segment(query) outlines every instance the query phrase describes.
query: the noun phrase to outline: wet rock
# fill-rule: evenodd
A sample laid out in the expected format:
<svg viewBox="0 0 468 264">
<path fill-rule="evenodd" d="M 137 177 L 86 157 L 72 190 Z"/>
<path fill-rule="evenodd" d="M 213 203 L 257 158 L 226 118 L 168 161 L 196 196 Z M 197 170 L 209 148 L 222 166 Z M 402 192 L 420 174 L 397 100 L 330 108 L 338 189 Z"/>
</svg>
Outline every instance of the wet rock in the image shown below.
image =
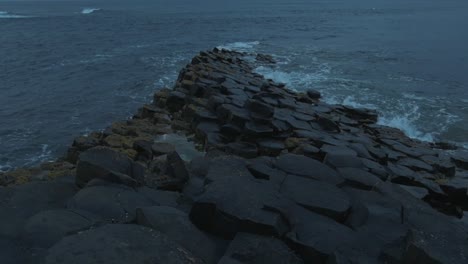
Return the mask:
<svg viewBox="0 0 468 264">
<path fill-rule="evenodd" d="M 143 225 L 160 232 L 164 234 L 174 241 L 181 245 L 199 257 L 207 263 L 216 263 L 220 256 L 218 248 L 217 241 L 208 236 L 191 223 L 187 214 L 175 208 L 162 206 L 154 206 L 152 207 L 146 207 L 138 209 L 136 222 L 141 225 Z"/>
<path fill-rule="evenodd" d="M 65 238 L 51 248 L 49 250 L 45 263 L 49 264 L 60 263 L 110 263 L 114 264 L 127 263 L 166 263 L 170 264 L 195 263 L 203 263 L 203 261 L 183 247 L 173 241 L 162 233 L 149 228 L 136 225 L 107 225 L 91 230 L 70 236 Z"/>
<path fill-rule="evenodd" d="M 332 218 L 338 221 L 344 221 L 350 207 L 349 199 L 346 193 L 345 193 L 335 186 L 331 184 L 292 175 L 288 175 L 281 186 L 281 192 L 292 199 L 298 204 L 312 211 Z"/>
<path fill-rule="evenodd" d="M 299 257 L 280 240 L 272 237 L 268 237 L 245 233 L 238 233 L 229 246 L 224 256 L 219 263 L 221 264 L 238 263 L 260 264 L 267 263 L 276 264 L 285 263 L 298 264 L 303 262 Z"/>
<path fill-rule="evenodd" d="M 343 183 L 343 179 L 331 168 L 313 159 L 301 155 L 291 154 L 285 154 L 278 157 L 277 161 L 275 166 L 279 169 L 284 171 L 287 173 L 296 175 L 308 178 L 322 181 L 337 185 L 338 184 Z"/>
<path fill-rule="evenodd" d="M 125 155 L 105 147 L 96 147 L 81 153 L 77 167 L 76 178 L 76 183 L 79 187 L 83 187 L 90 180 L 97 178 L 112 182 L 125 184 L 131 186 L 135 186 L 144 178 L 144 170 L 141 166 L 134 162 Z"/>
<path fill-rule="evenodd" d="M 276 62 L 274 58 L 270 55 L 262 54 L 257 54 L 256 56 L 256 60 L 260 62 L 275 64 Z"/>
<path fill-rule="evenodd" d="M 376 123 L 378 119 L 378 115 L 376 111 L 375 110 L 354 108 L 345 106 L 344 105 L 345 110 L 348 114 L 352 118 L 364 123 Z"/>
<path fill-rule="evenodd" d="M 320 99 L 321 97 L 321 93 L 317 91 L 312 89 L 308 89 L 307 91 L 307 95 L 312 99 Z"/>
</svg>

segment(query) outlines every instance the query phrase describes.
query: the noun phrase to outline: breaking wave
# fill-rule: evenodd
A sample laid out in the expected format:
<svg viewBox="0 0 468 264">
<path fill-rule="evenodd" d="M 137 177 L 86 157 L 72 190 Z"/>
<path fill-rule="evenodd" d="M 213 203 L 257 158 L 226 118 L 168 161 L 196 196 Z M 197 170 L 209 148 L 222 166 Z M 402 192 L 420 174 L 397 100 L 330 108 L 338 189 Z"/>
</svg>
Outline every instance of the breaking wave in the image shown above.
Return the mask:
<svg viewBox="0 0 468 264">
<path fill-rule="evenodd" d="M 0 11 L 0 19 L 13 18 L 27 18 L 27 16 L 19 15 L 15 14 L 11 14 L 8 12 L 4 11 Z"/>
<path fill-rule="evenodd" d="M 361 87 L 369 84 L 364 81 L 343 79 L 338 77 L 332 76 L 330 67 L 326 64 L 322 64 L 298 71 L 287 71 L 278 66 L 274 68 L 262 66 L 258 67 L 255 71 L 265 77 L 278 82 L 284 83 L 291 89 L 298 91 L 304 90 L 312 88 L 318 90 L 322 93 L 324 102 L 331 104 L 340 104 L 358 108 L 365 108 L 377 110 L 379 114 L 378 124 L 397 128 L 403 131 L 408 137 L 424 141 L 432 142 L 436 140 L 437 136 L 447 131 L 448 127 L 459 119 L 455 116 L 448 113 L 442 108 L 431 120 L 422 115 L 423 110 L 420 109 L 420 105 L 433 102 L 429 99 L 411 94 L 406 94 L 401 98 L 393 98 L 381 95 L 371 90 Z"/>
<path fill-rule="evenodd" d="M 259 45 L 261 43 L 258 41 L 253 41 L 251 42 L 235 42 L 222 45 L 221 45 L 216 48 L 221 49 L 223 49 L 236 51 L 245 52 L 251 52 L 255 50 L 255 47 Z"/>
<path fill-rule="evenodd" d="M 99 8 L 83 8 L 81 12 L 81 14 L 90 14 L 94 12 L 102 10 Z"/>
</svg>

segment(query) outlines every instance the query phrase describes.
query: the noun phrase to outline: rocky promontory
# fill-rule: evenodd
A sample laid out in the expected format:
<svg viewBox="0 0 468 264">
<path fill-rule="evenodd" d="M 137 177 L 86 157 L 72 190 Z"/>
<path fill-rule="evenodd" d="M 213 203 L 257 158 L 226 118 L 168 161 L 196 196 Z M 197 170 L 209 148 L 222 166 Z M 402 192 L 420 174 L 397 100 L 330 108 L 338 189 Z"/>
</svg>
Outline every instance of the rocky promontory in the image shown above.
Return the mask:
<svg viewBox="0 0 468 264">
<path fill-rule="evenodd" d="M 271 56 L 215 49 L 198 54 L 181 72 L 174 87 L 157 91 L 151 104 L 143 106 L 131 119 L 113 124 L 105 130 L 76 138 L 64 158 L 37 168 L 21 169 L 0 175 L 0 221 L 0 263 L 162 263 L 217 263 L 221 264 L 256 263 L 431 263 L 468 264 L 468 153 L 448 144 L 422 142 L 408 138 L 398 129 L 377 125 L 378 116 L 375 111 L 323 103 L 319 92 L 312 90 L 297 92 L 255 73 L 254 65 L 275 63 Z"/>
</svg>

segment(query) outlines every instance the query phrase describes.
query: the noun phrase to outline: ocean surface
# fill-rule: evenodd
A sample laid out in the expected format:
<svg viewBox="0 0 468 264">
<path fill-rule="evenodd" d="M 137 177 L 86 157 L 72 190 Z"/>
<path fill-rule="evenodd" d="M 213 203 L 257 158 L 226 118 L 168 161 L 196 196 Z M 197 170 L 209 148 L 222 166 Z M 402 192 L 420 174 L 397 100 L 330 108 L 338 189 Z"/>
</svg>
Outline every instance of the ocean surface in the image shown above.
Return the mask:
<svg viewBox="0 0 468 264">
<path fill-rule="evenodd" d="M 4 171 L 20 166 L 33 166 L 62 155 L 74 137 L 104 128 L 115 121 L 128 118 L 143 104 L 151 101 L 152 94 L 158 89 L 172 86 L 180 69 L 199 51 L 219 47 L 243 51 L 273 54 L 279 63 L 272 67 L 258 67 L 256 71 L 272 79 L 286 83 L 290 88 L 298 90 L 313 88 L 322 92 L 325 102 L 377 109 L 381 113 L 380 123 L 402 129 L 408 136 L 428 141 L 443 140 L 467 146 L 468 135 L 468 0 L 330 0 L 325 1 L 303 0 L 248 0 L 226 1 L 221 0 L 85 1 L 0 1 L 0 170 Z"/>
</svg>

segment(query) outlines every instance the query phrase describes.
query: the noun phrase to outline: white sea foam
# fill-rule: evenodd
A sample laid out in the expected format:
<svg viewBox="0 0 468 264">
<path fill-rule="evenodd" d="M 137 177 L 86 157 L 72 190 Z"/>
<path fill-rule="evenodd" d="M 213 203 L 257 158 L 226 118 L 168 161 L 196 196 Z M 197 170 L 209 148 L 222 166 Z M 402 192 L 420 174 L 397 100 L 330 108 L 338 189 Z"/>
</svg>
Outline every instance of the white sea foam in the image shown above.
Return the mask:
<svg viewBox="0 0 468 264">
<path fill-rule="evenodd" d="M 32 156 L 34 157 L 29 158 L 25 164 L 25 166 L 28 166 L 43 162 L 50 161 L 52 160 L 52 155 L 51 157 L 52 152 L 49 148 L 49 145 L 47 144 L 42 144 L 41 147 L 41 151 L 38 155 Z"/>
<path fill-rule="evenodd" d="M 0 172 L 6 172 L 11 170 L 13 168 L 8 164 L 0 164 Z"/>
<path fill-rule="evenodd" d="M 310 73 L 302 72 L 286 72 L 279 69 L 275 69 L 268 67 L 263 66 L 257 67 L 254 71 L 259 74 L 263 75 L 265 78 L 269 79 L 286 84 L 289 88 L 295 90 L 299 90 L 308 88 L 315 83 L 326 80 L 330 69 L 325 64 L 320 67 L 314 72 L 308 72 Z"/>
<path fill-rule="evenodd" d="M 81 14 L 90 14 L 96 11 L 100 11 L 102 9 L 98 8 L 83 8 L 81 12 Z"/>
<path fill-rule="evenodd" d="M 0 11 L 0 19 L 13 18 L 27 18 L 27 16 L 19 15 L 15 14 L 11 14 L 8 12 L 4 11 Z"/>
<path fill-rule="evenodd" d="M 380 95 L 367 89 L 360 87 L 356 87 L 356 80 L 348 80 L 331 76 L 331 68 L 326 64 L 318 64 L 315 69 L 301 69 L 301 72 L 286 72 L 280 68 L 271 68 L 263 66 L 256 68 L 255 72 L 261 74 L 266 78 L 272 79 L 275 81 L 285 83 L 290 89 L 297 90 L 302 90 L 310 88 L 318 89 L 322 93 L 324 102 L 331 104 L 338 104 L 345 105 L 357 108 L 365 108 L 377 110 L 380 115 L 378 124 L 397 128 L 401 130 L 409 137 L 425 141 L 434 141 L 435 135 L 439 134 L 445 131 L 449 125 L 453 123 L 456 117 L 444 113 L 440 113 L 443 117 L 444 123 L 438 126 L 438 130 L 433 133 L 422 132 L 421 126 L 421 114 L 419 108 L 413 101 L 427 101 L 427 98 L 416 96 L 412 94 L 405 94 L 404 100 L 398 99 L 392 99 L 388 101 Z"/>
<path fill-rule="evenodd" d="M 415 124 L 415 122 L 420 116 L 417 106 L 414 106 L 413 110 L 406 113 L 397 115 L 391 114 L 385 114 L 379 117 L 378 124 L 387 126 L 397 128 L 404 132 L 408 137 L 414 138 L 423 141 L 434 142 L 434 134 L 421 132 Z"/>
<path fill-rule="evenodd" d="M 432 101 L 432 100 L 426 97 L 418 96 L 414 94 L 410 93 L 402 93 L 403 97 L 408 99 L 420 101 Z"/>
<path fill-rule="evenodd" d="M 253 41 L 249 42 L 236 42 L 224 44 L 217 47 L 219 49 L 223 49 L 236 51 L 245 52 L 252 52 L 256 49 L 254 48 L 260 44 L 260 42 L 258 41 Z"/>
</svg>

